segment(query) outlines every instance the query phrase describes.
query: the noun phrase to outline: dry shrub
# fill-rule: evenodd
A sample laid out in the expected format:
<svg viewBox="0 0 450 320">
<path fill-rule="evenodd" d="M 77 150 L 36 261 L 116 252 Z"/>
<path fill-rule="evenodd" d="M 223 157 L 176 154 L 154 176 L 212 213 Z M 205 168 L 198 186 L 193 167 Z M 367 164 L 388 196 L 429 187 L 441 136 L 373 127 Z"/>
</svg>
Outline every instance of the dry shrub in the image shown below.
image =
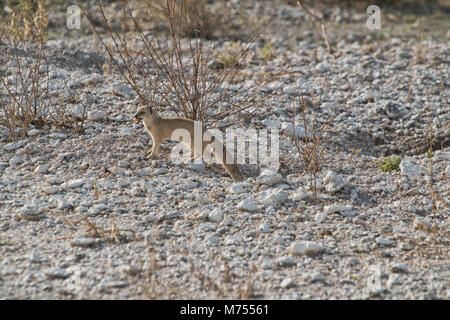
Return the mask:
<svg viewBox="0 0 450 320">
<path fill-rule="evenodd" d="M 17 45 L 14 42 L 14 57 L 6 56 L 6 47 L 1 57 L 0 68 L 0 124 L 7 128 L 12 139 L 15 140 L 24 136 L 29 126 L 34 125 L 41 128 L 49 117 L 51 105 L 51 95 L 49 91 L 49 84 L 48 69 L 42 45 L 39 49 L 35 59 L 29 58 L 28 59 L 19 57 Z"/>
<path fill-rule="evenodd" d="M 78 132 L 82 131 L 86 115 L 87 106 L 81 100 L 77 91 L 64 88 L 64 95 L 60 83 L 54 83 L 49 74 L 49 65 L 45 53 L 45 46 L 41 44 L 35 45 L 30 44 L 20 45 L 15 42 L 0 43 L 0 126 L 5 127 L 8 132 L 9 140 L 16 140 L 24 138 L 27 132 L 31 127 L 40 128 L 47 126 L 55 126 L 73 128 Z M 79 109 L 75 113 L 75 108 Z"/>
<path fill-rule="evenodd" d="M 300 110 L 301 122 L 300 126 L 304 133 L 302 138 L 300 139 L 296 132 L 295 113 L 295 107 L 293 114 L 293 142 L 298 153 L 305 172 L 311 177 L 310 182 L 310 186 L 317 201 L 317 190 L 316 183 L 317 173 L 320 172 L 327 162 L 327 156 L 326 152 L 328 147 L 329 131 L 335 118 L 345 102 L 340 104 L 335 110 L 330 110 L 325 113 L 329 114 L 322 121 L 319 117 L 322 98 L 321 94 L 317 99 L 312 91 L 311 94 L 311 102 L 301 95 L 298 101 L 298 106 Z M 329 88 L 326 81 L 324 79 L 322 95 Z"/>
<path fill-rule="evenodd" d="M 186 11 L 190 2 L 186 0 L 167 0 L 161 5 L 156 2 L 148 2 L 149 10 L 155 11 L 164 17 L 163 22 L 168 32 L 158 36 L 143 30 L 135 18 L 128 2 L 123 0 L 123 5 L 136 33 L 133 43 L 127 42 L 124 35 L 113 31 L 106 16 L 101 1 L 97 2 L 103 18 L 102 26 L 107 32 L 109 39 L 101 35 L 88 12 L 82 7 L 83 12 L 91 23 L 95 32 L 117 69 L 131 86 L 138 96 L 141 104 L 146 105 L 158 110 L 168 110 L 176 115 L 203 122 L 206 128 L 224 120 L 227 126 L 256 116 L 271 95 L 263 93 L 262 88 L 277 74 L 268 74 L 258 79 L 240 90 L 236 90 L 234 84 L 240 80 L 235 66 L 245 59 L 251 50 L 254 43 L 264 29 L 264 24 L 256 31 L 249 41 L 243 44 L 240 50 L 231 57 L 231 63 L 225 68 L 218 70 L 212 67 L 216 58 L 214 43 L 206 42 L 200 29 L 195 26 L 198 19 L 192 19 Z M 193 30 L 186 34 L 185 30 Z"/>
<path fill-rule="evenodd" d="M 7 0 L 6 5 L 0 13 L 0 37 L 16 41 L 21 41 L 26 39 L 43 43 L 48 39 L 48 13 L 46 1 L 30 0 Z"/>
</svg>

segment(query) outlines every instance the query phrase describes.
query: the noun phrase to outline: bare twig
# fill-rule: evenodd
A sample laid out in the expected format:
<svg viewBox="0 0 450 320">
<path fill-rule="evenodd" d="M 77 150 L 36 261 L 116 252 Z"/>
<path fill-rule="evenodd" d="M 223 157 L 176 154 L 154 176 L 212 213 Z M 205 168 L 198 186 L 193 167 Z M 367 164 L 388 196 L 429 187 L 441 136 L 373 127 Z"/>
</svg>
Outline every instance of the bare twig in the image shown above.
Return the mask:
<svg viewBox="0 0 450 320">
<path fill-rule="evenodd" d="M 334 54 L 334 51 L 331 46 L 329 40 L 325 24 L 325 21 L 312 12 L 306 7 L 303 4 L 301 0 L 297 1 L 297 5 L 302 9 L 309 15 L 317 22 L 321 24 L 322 36 L 327 48 L 328 52 L 332 55 Z"/>
</svg>

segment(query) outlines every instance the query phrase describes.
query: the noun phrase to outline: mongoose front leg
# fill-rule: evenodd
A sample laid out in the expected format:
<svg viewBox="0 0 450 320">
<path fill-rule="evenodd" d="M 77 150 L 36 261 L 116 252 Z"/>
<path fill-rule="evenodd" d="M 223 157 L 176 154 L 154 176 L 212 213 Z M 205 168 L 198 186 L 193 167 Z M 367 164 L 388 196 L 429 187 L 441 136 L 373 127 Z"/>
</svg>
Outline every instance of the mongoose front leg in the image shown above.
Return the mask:
<svg viewBox="0 0 450 320">
<path fill-rule="evenodd" d="M 162 140 L 160 139 L 156 139 L 152 137 L 153 139 L 153 143 L 151 152 L 149 156 L 148 155 L 148 159 L 153 159 L 155 158 L 157 153 L 159 150 L 160 146 L 162 142 Z"/>
</svg>

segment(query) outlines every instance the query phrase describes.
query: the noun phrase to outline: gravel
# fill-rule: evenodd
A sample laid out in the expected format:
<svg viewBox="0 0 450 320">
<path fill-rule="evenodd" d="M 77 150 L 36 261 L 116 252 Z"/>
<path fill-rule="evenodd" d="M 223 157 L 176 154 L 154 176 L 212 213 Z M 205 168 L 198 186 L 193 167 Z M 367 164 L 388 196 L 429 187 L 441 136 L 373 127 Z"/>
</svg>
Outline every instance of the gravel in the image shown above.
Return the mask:
<svg viewBox="0 0 450 320">
<path fill-rule="evenodd" d="M 236 184 L 220 167 L 201 164 L 174 164 L 168 159 L 173 142 L 164 142 L 157 159 L 147 160 L 152 141 L 140 123 L 131 122 L 135 111 L 135 93 L 118 74 L 103 75 L 98 63 L 107 57 L 96 52 L 92 36 L 51 41 L 46 48 L 55 85 L 81 91 L 87 106 L 85 130 L 78 132 L 67 127 L 31 126 L 19 141 L 12 141 L 5 127 L 0 126 L 0 299 L 118 299 L 173 298 L 204 299 L 240 298 L 250 282 L 249 297 L 271 299 L 299 298 L 306 299 L 450 299 L 449 246 L 449 182 L 450 172 L 448 81 L 449 67 L 448 44 L 432 37 L 424 42 L 426 63 L 414 63 L 415 42 L 389 37 L 385 40 L 374 40 L 372 35 L 352 33 L 333 42 L 338 53 L 333 60 L 319 42 L 313 41 L 313 32 L 293 29 L 288 32 L 269 33 L 266 40 L 276 48 L 276 56 L 272 61 L 257 60 L 244 68 L 246 74 L 259 74 L 291 64 L 299 71 L 269 84 L 266 89 L 276 93 L 263 120 L 256 118 L 245 124 L 249 128 L 280 128 L 280 170 L 242 166 L 247 180 Z M 305 129 L 299 112 L 292 116 L 292 104 L 303 94 L 312 113 L 327 79 L 329 91 L 322 95 L 317 115 L 319 123 L 325 123 L 334 110 L 337 114 L 323 139 L 324 166 L 315 174 L 307 174 L 293 142 L 294 134 L 301 140 L 313 127 Z M 274 15 L 279 24 L 305 20 L 296 7 L 254 4 L 251 10 Z M 399 171 L 381 172 L 376 160 L 389 155 L 402 155 Z M 437 141 L 432 153 L 428 155 L 430 125 Z M 381 289 L 372 287 L 367 280 L 378 276 Z M 30 44 L 21 44 L 24 54 L 37 50 Z M 16 68 L 11 64 L 7 67 L 12 74 Z M 434 176 L 430 181 L 430 165 Z"/>
</svg>

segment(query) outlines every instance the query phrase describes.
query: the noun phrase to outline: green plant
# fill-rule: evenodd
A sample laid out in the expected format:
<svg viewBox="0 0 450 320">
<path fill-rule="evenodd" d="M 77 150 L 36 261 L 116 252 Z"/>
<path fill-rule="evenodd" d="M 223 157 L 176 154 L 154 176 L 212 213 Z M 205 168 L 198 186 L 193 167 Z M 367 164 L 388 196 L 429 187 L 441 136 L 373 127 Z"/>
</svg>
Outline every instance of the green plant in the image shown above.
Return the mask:
<svg viewBox="0 0 450 320">
<path fill-rule="evenodd" d="M 378 167 L 381 171 L 386 172 L 396 171 L 400 171 L 399 164 L 400 166 L 401 160 L 401 156 L 396 156 L 398 157 L 389 157 L 383 158 L 378 160 Z"/>
<path fill-rule="evenodd" d="M 262 49 L 261 50 L 261 55 L 264 60 L 272 60 L 274 57 L 274 50 L 273 46 L 269 43 L 266 43 Z"/>
<path fill-rule="evenodd" d="M 228 55 L 219 55 L 217 59 L 218 62 L 225 68 L 230 68 L 236 66 L 238 62 L 236 58 L 232 56 Z"/>
</svg>

